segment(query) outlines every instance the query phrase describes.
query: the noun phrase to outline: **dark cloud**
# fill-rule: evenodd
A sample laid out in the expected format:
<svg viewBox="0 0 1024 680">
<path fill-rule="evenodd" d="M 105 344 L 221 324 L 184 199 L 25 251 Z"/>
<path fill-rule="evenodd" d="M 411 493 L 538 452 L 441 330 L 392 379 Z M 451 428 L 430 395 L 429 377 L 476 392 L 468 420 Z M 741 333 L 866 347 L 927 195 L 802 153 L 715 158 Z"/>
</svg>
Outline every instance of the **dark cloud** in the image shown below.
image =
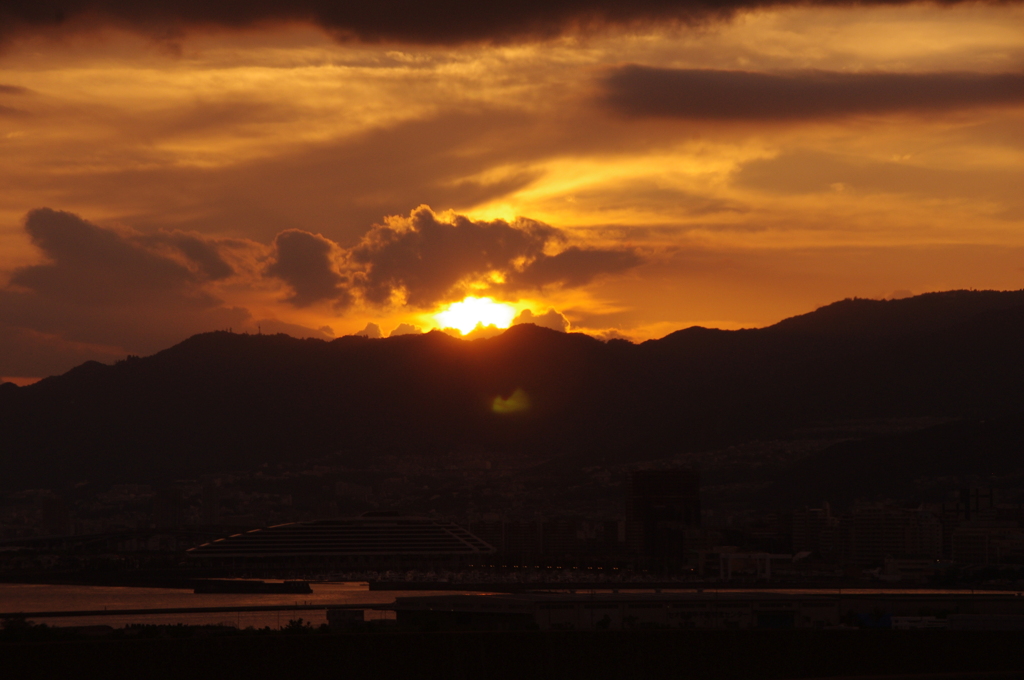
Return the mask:
<svg viewBox="0 0 1024 680">
<path fill-rule="evenodd" d="M 318 234 L 297 230 L 284 231 L 275 238 L 276 255 L 265 272 L 288 283 L 295 293 L 286 301 L 300 307 L 319 302 L 331 302 L 345 307 L 358 297 L 370 305 L 404 304 L 421 309 L 464 297 L 471 286 L 494 280 L 491 289 L 508 292 L 553 285 L 573 287 L 585 285 L 601 274 L 616 273 L 640 264 L 641 258 L 632 250 L 569 247 L 555 255 L 547 255 L 544 250 L 562 245 L 568 238 L 560 229 L 522 217 L 511 222 L 474 220 L 459 214 L 439 216 L 426 206 L 419 206 L 407 217 L 392 217 L 383 225 L 375 225 L 355 246 L 346 249 Z"/>
<path fill-rule="evenodd" d="M 615 111 L 632 116 L 649 116 L 704 120 L 798 120 L 830 118 L 861 114 L 880 114 L 898 112 L 932 112 L 990 105 L 1018 104 L 1024 102 L 1024 73 L 983 74 L 954 72 L 913 74 L 905 73 L 848 73 L 817 71 L 802 71 L 776 74 L 736 71 L 665 69 L 631 65 L 616 69 L 605 79 L 605 102 Z"/>
<path fill-rule="evenodd" d="M 20 86 L 11 85 L 5 84 L 0 84 L 0 95 L 21 95 L 30 93 L 30 89 Z"/>
<path fill-rule="evenodd" d="M 144 242 L 155 244 L 163 244 L 171 247 L 178 251 L 194 264 L 200 274 L 210 280 L 218 280 L 226 278 L 236 273 L 232 266 L 227 263 L 221 253 L 219 245 L 216 241 L 197 235 L 180 232 L 158 234 L 140 239 Z"/>
<path fill-rule="evenodd" d="M 338 247 L 332 242 L 320 235 L 297 230 L 289 230 L 279 233 L 274 242 L 275 258 L 267 268 L 267 273 L 284 281 L 292 288 L 293 294 L 285 300 L 298 307 L 303 307 L 325 300 L 332 300 L 344 305 L 348 301 L 346 291 L 340 286 L 346 281 L 336 270 L 335 259 Z"/>
<path fill-rule="evenodd" d="M 547 37 L 610 26 L 631 26 L 658 21 L 694 23 L 727 18 L 741 10 L 794 4 L 828 6 L 909 4 L 910 0 L 872 0 L 856 3 L 845 0 L 813 0 L 799 3 L 794 0 L 637 0 L 627 3 L 616 0 L 527 0 L 515 3 L 481 2 L 474 0 L 380 0 L 376 2 L 341 2 L 337 0 L 179 0 L 172 2 L 121 0 L 7 0 L 0 7 L 0 35 L 29 30 L 49 30 L 69 25 L 82 29 L 104 24 L 125 27 L 160 38 L 174 37 L 192 28 L 218 28 L 234 29 L 274 22 L 306 21 L 319 25 L 342 39 L 356 38 L 368 41 L 403 41 L 428 44 L 447 44 L 482 41 L 505 41 L 528 37 Z M 959 0 L 940 0 L 939 4 L 956 4 Z"/>
<path fill-rule="evenodd" d="M 576 287 L 586 285 L 599 275 L 618 273 L 637 266 L 644 260 L 632 249 L 600 249 L 572 246 L 553 256 L 541 255 L 520 271 L 512 272 L 506 282 L 506 287 L 512 290 L 518 290 L 541 287 L 554 284 L 566 287 Z"/>
<path fill-rule="evenodd" d="M 571 325 L 566 317 L 554 309 L 549 309 L 546 313 L 538 315 L 533 313 L 530 309 L 525 309 L 513 320 L 512 325 L 526 324 L 527 323 L 567 333 Z"/>
<path fill-rule="evenodd" d="M 351 252 L 352 261 L 364 269 L 357 283 L 366 301 L 377 304 L 387 303 L 395 293 L 404 292 L 406 303 L 419 307 L 432 305 L 452 294 L 464 279 L 478 278 L 491 272 L 508 272 L 517 261 L 541 258 L 545 247 L 564 238 L 559 230 L 539 222 L 521 218 L 510 224 L 502 220 L 476 221 L 460 215 L 454 215 L 450 221 L 441 221 L 428 207 L 422 206 L 413 211 L 408 219 L 373 228 Z"/>
<path fill-rule="evenodd" d="M 185 288 L 197 282 L 197 276 L 182 264 L 147 249 L 130 237 L 95 225 L 71 213 L 43 208 L 31 211 L 25 220 L 25 228 L 33 243 L 49 258 L 50 262 L 18 269 L 9 280 L 13 286 L 28 289 L 51 298 L 82 304 L 115 304 L 153 300 L 165 294 L 177 295 Z"/>
<path fill-rule="evenodd" d="M 28 213 L 24 229 L 47 261 L 15 270 L 7 286 L 0 291 L 0 375 L 46 375 L 66 371 L 86 357 L 105 359 L 125 353 L 149 353 L 158 351 L 195 333 L 232 327 L 240 329 L 252 320 L 247 310 L 226 306 L 203 287 L 209 280 L 199 264 L 194 272 L 190 258 L 181 251 L 167 251 L 165 245 L 133 232 L 105 229 L 68 212 L 40 209 Z M 164 235 L 168 240 L 189 239 L 180 235 Z"/>
</svg>

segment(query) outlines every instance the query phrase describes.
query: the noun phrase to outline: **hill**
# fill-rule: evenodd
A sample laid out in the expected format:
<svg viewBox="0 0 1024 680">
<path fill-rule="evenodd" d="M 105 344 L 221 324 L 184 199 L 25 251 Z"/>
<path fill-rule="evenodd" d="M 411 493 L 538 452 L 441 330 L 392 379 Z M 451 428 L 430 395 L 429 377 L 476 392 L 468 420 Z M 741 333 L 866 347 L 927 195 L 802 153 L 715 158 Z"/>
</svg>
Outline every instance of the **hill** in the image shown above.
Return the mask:
<svg viewBox="0 0 1024 680">
<path fill-rule="evenodd" d="M 385 339 L 345 337 L 330 341 L 220 332 L 198 335 L 150 357 L 127 359 L 111 366 L 91 362 L 28 387 L 0 389 L 1 491 L 37 486 L 53 487 L 82 480 L 155 480 L 343 452 L 354 458 L 481 451 L 509 459 L 528 455 L 558 462 L 557 469 L 623 464 L 761 439 L 786 438 L 797 428 L 849 419 L 937 418 L 951 420 L 1004 418 L 1024 411 L 1024 292 L 956 291 L 891 301 L 845 300 L 767 328 L 732 331 L 691 328 L 639 345 L 521 325 L 493 338 L 464 342 L 436 332 Z M 529 409 L 497 414 L 491 406 L 519 390 L 527 395 Z M 823 469 L 808 468 L 807 475 L 830 475 L 826 462 Z"/>
</svg>

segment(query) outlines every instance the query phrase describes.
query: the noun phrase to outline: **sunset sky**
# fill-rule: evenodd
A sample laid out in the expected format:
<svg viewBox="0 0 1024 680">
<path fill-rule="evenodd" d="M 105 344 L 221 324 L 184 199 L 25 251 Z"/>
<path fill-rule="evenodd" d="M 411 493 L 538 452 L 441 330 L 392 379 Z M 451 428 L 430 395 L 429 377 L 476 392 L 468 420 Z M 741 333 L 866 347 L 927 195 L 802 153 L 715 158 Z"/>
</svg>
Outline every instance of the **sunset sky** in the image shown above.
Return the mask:
<svg viewBox="0 0 1024 680">
<path fill-rule="evenodd" d="M 757 328 L 845 297 L 885 298 L 958 288 L 1024 288 L 1024 4 L 1007 3 L 819 3 L 561 0 L 526 3 L 281 1 L 0 0 L 0 377 L 25 383 L 93 359 L 105 362 L 158 351 L 199 332 L 221 329 L 331 338 L 379 327 L 384 335 L 446 326 L 435 314 L 468 296 L 509 303 L 508 316 L 603 337 L 655 338 L 690 325 Z"/>
</svg>

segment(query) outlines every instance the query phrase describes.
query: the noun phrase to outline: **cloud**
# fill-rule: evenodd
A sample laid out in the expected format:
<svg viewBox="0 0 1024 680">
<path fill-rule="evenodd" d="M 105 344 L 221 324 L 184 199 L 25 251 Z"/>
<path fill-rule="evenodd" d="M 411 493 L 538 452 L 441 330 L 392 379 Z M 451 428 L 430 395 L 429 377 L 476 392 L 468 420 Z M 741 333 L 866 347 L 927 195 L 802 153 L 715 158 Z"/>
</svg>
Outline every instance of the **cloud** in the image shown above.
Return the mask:
<svg viewBox="0 0 1024 680">
<path fill-rule="evenodd" d="M 601 249 L 572 246 L 555 255 L 540 255 L 520 271 L 512 272 L 508 278 L 505 287 L 511 290 L 518 290 L 542 287 L 555 284 L 565 287 L 579 287 L 587 284 L 600 275 L 619 273 L 639 265 L 644 261 L 638 253 L 630 249 Z"/>
<path fill-rule="evenodd" d="M 320 235 L 292 229 L 279 233 L 274 242 L 275 253 L 273 261 L 267 267 L 266 273 L 285 281 L 294 292 L 285 300 L 297 307 L 305 307 L 324 300 L 331 300 L 343 306 L 349 302 L 347 292 L 341 286 L 347 280 L 335 270 L 336 244 Z"/>
<path fill-rule="evenodd" d="M 456 338 L 471 340 L 485 339 L 498 336 L 504 333 L 507 329 L 499 327 L 495 325 L 486 325 L 479 323 L 475 328 L 468 333 L 463 334 L 458 329 L 450 328 L 445 328 L 441 331 Z"/>
<path fill-rule="evenodd" d="M 355 336 L 360 336 L 375 339 L 379 339 L 383 337 L 381 329 L 378 324 L 369 322 L 364 329 L 353 334 Z"/>
<path fill-rule="evenodd" d="M 207 289 L 210 279 L 205 270 L 212 268 L 223 274 L 217 256 L 195 242 L 199 237 L 170 233 L 148 238 L 133 231 L 102 228 L 71 213 L 43 208 L 29 212 L 24 223 L 26 232 L 46 261 L 14 270 L 6 287 L 0 289 L 0 333 L 6 340 L 0 351 L 0 375 L 46 375 L 66 371 L 86 357 L 106 360 L 119 354 L 155 352 L 198 332 L 244 326 L 252 320 L 247 310 L 226 305 Z M 186 244 L 181 250 L 173 244 Z"/>
<path fill-rule="evenodd" d="M 1024 73 L 852 73 L 809 70 L 775 74 L 737 71 L 656 68 L 631 65 L 614 69 L 604 81 L 604 102 L 614 110 L 629 116 L 649 116 L 704 120 L 727 120 L 789 121 L 899 112 L 937 112 L 984 106 L 1019 104 L 1024 102 Z"/>
<path fill-rule="evenodd" d="M 14 118 L 30 116 L 29 112 L 17 108 L 4 105 L 0 105 L 0 117 L 10 117 Z M 32 92 L 25 87 L 4 84 L 0 83 L 0 95 L 23 95 Z"/>
<path fill-rule="evenodd" d="M 210 284 L 230 279 L 233 283 L 252 284 L 252 273 L 240 273 L 228 260 L 233 251 L 265 248 L 257 244 L 177 232 L 141 234 L 133 230 L 103 228 L 71 213 L 44 208 L 31 211 L 25 219 L 25 230 L 46 261 L 14 270 L 6 287 L 0 289 L 0 375 L 42 376 L 60 373 L 88 359 L 111 361 L 128 353 L 146 354 L 161 350 L 196 333 L 230 328 L 240 331 L 284 332 L 297 337 L 333 338 L 330 328 L 317 330 L 271 318 L 253 320 L 247 309 L 229 305 L 212 293 Z"/>
<path fill-rule="evenodd" d="M 600 275 L 620 272 L 642 263 L 642 258 L 632 250 L 569 247 L 554 255 L 545 254 L 545 249 L 562 245 L 568 238 L 561 230 L 531 219 L 480 221 L 456 214 L 437 215 L 428 206 L 420 206 L 405 217 L 390 217 L 386 224 L 373 227 L 358 244 L 343 254 L 349 265 L 350 289 L 369 304 L 382 306 L 399 301 L 412 307 L 427 308 L 444 301 L 460 299 L 470 292 L 470 286 L 506 292 L 540 288 L 550 285 L 577 287 L 585 285 Z"/>
<path fill-rule="evenodd" d="M 945 199 L 955 196 L 980 196 L 1010 206 L 1022 206 L 1020 187 L 1024 181 L 1024 173 L 1015 168 L 984 168 L 970 167 L 962 169 L 933 168 L 916 164 L 912 161 L 887 161 L 801 149 L 796 149 L 768 159 L 759 159 L 743 164 L 734 175 L 734 181 L 740 186 L 782 194 L 841 193 L 845 192 L 903 194 L 935 197 Z"/>
<path fill-rule="evenodd" d="M 155 245 L 164 245 L 172 247 L 181 253 L 187 260 L 191 262 L 202 276 L 210 280 L 219 280 L 227 278 L 236 273 L 234 269 L 224 258 L 218 241 L 205 237 L 176 231 L 174 232 L 164 232 L 141 238 L 140 241 Z"/>
<path fill-rule="evenodd" d="M 0 183 L 80 205 L 113 206 L 139 228 L 173 227 L 218 234 L 226 223 L 245 224 L 245 234 L 268 242 L 285 229 L 301 229 L 348 244 L 358 240 L 382 215 L 405 214 L 420 203 L 462 209 L 489 202 L 523 188 L 538 177 L 534 171 L 511 171 L 483 181 L 480 176 L 499 165 L 529 161 L 561 150 L 556 144 L 565 144 L 561 130 L 549 131 L 523 112 L 486 108 L 444 113 L 367 130 L 314 144 L 300 143 L 265 157 L 200 169 L 183 164 L 144 163 L 142 168 L 89 169 L 80 173 L 71 167 L 56 193 L 50 173 L 33 172 L 34 163 L 10 172 L 0 164 Z M 130 118 L 119 122 L 134 135 L 162 137 L 148 119 Z M 80 148 L 50 146 L 43 150 L 54 164 Z M 230 137 L 250 124 L 243 116 L 217 131 Z M 117 149 L 135 165 L 135 149 L 122 146 Z M 146 196 L 144 204 L 130 199 L 135 193 Z M 124 186 L 136 188 L 132 196 L 125 196 Z"/>
<path fill-rule="evenodd" d="M 546 313 L 539 315 L 534 314 L 530 309 L 525 309 L 513 320 L 512 325 L 524 324 L 528 323 L 562 332 L 568 332 L 570 325 L 569 321 L 560 313 L 553 309 L 549 309 Z"/>
<path fill-rule="evenodd" d="M 388 334 L 388 337 L 395 337 L 403 335 L 416 334 L 421 334 L 423 330 L 418 327 L 408 323 L 400 323 L 397 327 Z"/>
<path fill-rule="evenodd" d="M 333 336 L 331 328 L 317 330 L 270 317 L 254 320 L 247 308 L 227 304 L 220 295 L 244 298 L 283 285 L 291 292 L 281 301 L 301 309 L 321 302 L 336 310 L 356 303 L 375 308 L 394 304 L 423 308 L 473 292 L 499 294 L 548 286 L 579 287 L 600 275 L 619 272 L 642 261 L 630 250 L 565 247 L 568 235 L 552 226 L 520 217 L 512 222 L 477 220 L 453 213 L 438 214 L 423 205 L 404 217 L 392 217 L 373 227 L 349 249 L 321 235 L 294 229 L 281 231 L 269 246 L 246 240 L 220 239 L 176 230 L 143 234 L 132 229 L 101 227 L 72 213 L 44 208 L 31 211 L 24 220 L 25 231 L 42 256 L 42 262 L 15 269 L 0 292 L 0 323 L 8 340 L 0 353 L 0 375 L 41 375 L 66 371 L 85 355 L 106 359 L 129 353 L 146 354 L 161 350 L 197 332 L 226 329 L 326 338 Z M 522 314 L 519 319 L 565 331 L 568 321 L 551 309 L 542 315 Z M 377 324 L 369 324 L 360 334 L 375 338 L 384 336 Z M 402 323 L 390 335 L 421 332 L 419 328 Z M 467 337 L 487 337 L 501 330 L 481 327 Z M 42 362 L 32 354 L 34 345 L 47 348 Z"/>
<path fill-rule="evenodd" d="M 250 327 L 255 326 L 258 332 L 265 334 L 286 334 L 298 338 L 317 338 L 327 340 L 334 339 L 334 331 L 328 326 L 324 326 L 318 329 L 309 328 L 301 325 L 285 322 L 278 319 L 261 319 L 247 325 Z"/>
<path fill-rule="evenodd" d="M 601 332 L 590 334 L 595 338 L 604 342 L 614 341 L 624 341 L 634 343 L 634 339 L 618 330 L 619 329 L 609 329 Z"/>
<path fill-rule="evenodd" d="M 565 238 L 559 230 L 539 222 L 521 218 L 510 224 L 504 220 L 474 221 L 460 214 L 442 220 L 426 206 L 419 206 L 406 218 L 391 219 L 388 224 L 375 226 L 350 253 L 351 259 L 363 269 L 357 283 L 366 301 L 384 305 L 397 293 L 403 293 L 406 303 L 418 307 L 430 306 L 452 295 L 462 297 L 459 284 L 469 278 L 478 278 L 495 271 L 509 271 L 517 260 L 534 260 L 543 256 L 544 247 Z"/>
<path fill-rule="evenodd" d="M 486 289 L 509 292 L 554 285 L 566 287 L 582 287 L 599 275 L 620 272 L 643 262 L 633 250 L 569 247 L 554 255 L 545 254 L 545 249 L 562 245 L 568 238 L 560 229 L 529 219 L 483 221 L 452 213 L 438 215 L 426 206 L 419 206 L 406 217 L 393 216 L 372 228 L 349 250 L 320 235 L 298 230 L 287 230 L 276 237 L 274 259 L 265 272 L 286 282 L 295 292 L 285 300 L 298 308 L 325 301 L 344 308 L 357 299 L 371 306 L 405 305 L 417 308 L 429 308 L 441 302 L 460 299 L 472 290 Z"/>
<path fill-rule="evenodd" d="M 105 24 L 127 28 L 159 38 L 173 37 L 191 29 L 236 29 L 270 23 L 311 22 L 335 34 L 340 39 L 356 38 L 367 41 L 401 41 L 428 44 L 452 44 L 481 41 L 506 41 L 530 37 L 543 38 L 612 26 L 631 26 L 658 21 L 696 23 L 727 18 L 742 10 L 787 5 L 848 6 L 855 3 L 844 0 L 821 0 L 798 3 L 793 0 L 639 0 L 625 4 L 617 0 L 527 0 L 515 3 L 484 3 L 467 0 L 435 0 L 431 2 L 414 2 L 407 0 L 385 0 L 370 3 L 342 2 L 335 0 L 256 0 L 247 3 L 230 0 L 181 0 L 171 3 L 118 0 L 41 0 L 0 4 L 0 37 L 20 31 L 52 30 L 70 26 L 82 30 Z M 910 0 L 883 0 L 877 4 L 897 5 L 909 4 Z M 959 0 L 944 0 L 943 4 L 954 4 Z"/>
<path fill-rule="evenodd" d="M 199 281 L 197 275 L 182 264 L 145 248 L 132 236 L 101 228 L 71 213 L 44 208 L 31 211 L 25 220 L 25 228 L 33 243 L 50 259 L 48 263 L 21 268 L 12 275 L 10 282 L 15 287 L 27 289 L 50 298 L 81 304 L 119 304 L 154 300 L 168 294 L 177 295 Z M 213 303 L 201 291 L 190 291 L 197 303 Z"/>
</svg>

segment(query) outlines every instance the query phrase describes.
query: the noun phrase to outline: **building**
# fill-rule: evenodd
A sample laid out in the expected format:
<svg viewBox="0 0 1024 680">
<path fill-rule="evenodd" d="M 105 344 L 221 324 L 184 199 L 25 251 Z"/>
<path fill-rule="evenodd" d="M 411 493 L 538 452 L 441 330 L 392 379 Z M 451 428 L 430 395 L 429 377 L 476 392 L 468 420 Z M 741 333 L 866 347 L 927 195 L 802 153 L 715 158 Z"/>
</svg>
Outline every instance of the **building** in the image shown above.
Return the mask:
<svg viewBox="0 0 1024 680">
<path fill-rule="evenodd" d="M 639 557 L 648 566 L 661 569 L 678 569 L 685 561 L 686 549 L 685 530 L 700 527 L 699 473 L 691 470 L 639 470 L 630 472 L 627 489 L 626 510 L 626 540 L 631 553 Z"/>
<path fill-rule="evenodd" d="M 251 531 L 210 542 L 189 550 L 187 554 L 188 564 L 195 566 L 258 570 L 317 569 L 387 570 L 392 569 L 457 569 L 479 561 L 482 556 L 494 554 L 494 548 L 465 529 L 451 522 L 383 513 L 367 513 L 363 517 L 291 523 Z"/>
</svg>

